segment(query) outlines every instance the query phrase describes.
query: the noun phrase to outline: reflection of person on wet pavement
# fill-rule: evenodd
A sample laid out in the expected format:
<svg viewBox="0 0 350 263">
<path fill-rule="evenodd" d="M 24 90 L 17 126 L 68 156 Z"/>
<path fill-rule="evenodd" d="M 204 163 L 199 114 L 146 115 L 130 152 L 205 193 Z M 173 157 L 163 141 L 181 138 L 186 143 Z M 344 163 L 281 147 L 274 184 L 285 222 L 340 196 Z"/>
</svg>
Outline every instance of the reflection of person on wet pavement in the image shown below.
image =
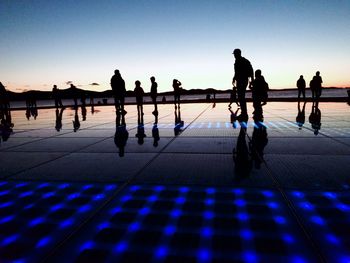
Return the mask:
<svg viewBox="0 0 350 263">
<path fill-rule="evenodd" d="M 304 125 L 305 121 L 305 111 L 306 101 L 304 101 L 302 109 L 300 105 L 301 101 L 299 99 L 298 104 L 298 113 L 296 118 L 296 122 L 299 127 L 299 130 L 301 130 L 303 125 Z"/>
<path fill-rule="evenodd" d="M 59 131 L 62 129 L 62 118 L 63 112 L 65 108 L 61 108 L 59 111 L 57 107 L 56 109 L 56 121 L 55 128 L 58 132 Z"/>
<path fill-rule="evenodd" d="M 175 121 L 174 132 L 175 136 L 179 135 L 182 131 L 182 129 L 184 126 L 184 121 L 181 120 L 181 115 L 180 106 L 177 107 L 175 104 L 175 113 L 174 111 L 175 117 Z"/>
<path fill-rule="evenodd" d="M 28 91 L 26 94 L 26 112 L 25 114 L 27 119 L 29 120 L 31 116 L 36 120 L 36 119 L 38 115 L 38 111 L 37 107 L 35 91 Z"/>
<path fill-rule="evenodd" d="M 157 124 L 154 124 L 152 129 L 153 145 L 155 147 L 159 146 L 158 145 L 159 139 L 160 141 L 159 130 Z"/>
<path fill-rule="evenodd" d="M 138 138 L 138 144 L 142 145 L 144 142 L 144 138 L 146 137 L 145 133 L 143 117 L 144 113 L 143 114 L 143 109 L 141 106 L 140 111 L 138 111 L 138 121 L 137 132 L 135 136 L 136 137 Z"/>
<path fill-rule="evenodd" d="M 117 147 L 118 147 L 119 151 L 119 156 L 122 157 L 124 156 L 125 148 L 128 138 L 129 133 L 128 132 L 126 128 L 125 119 L 125 114 L 121 114 L 121 112 L 119 111 L 117 111 L 116 122 L 116 130 L 114 138 L 114 142 Z"/>
<path fill-rule="evenodd" d="M 71 122 L 73 122 L 73 126 L 74 132 L 78 132 L 77 131 L 80 127 L 80 122 L 78 114 L 78 107 L 75 107 L 75 113 L 74 120 Z"/>
<path fill-rule="evenodd" d="M 12 134 L 14 125 L 12 122 L 11 113 L 9 109 L 10 108 L 5 109 L 1 109 L 0 107 L 0 134 L 1 138 L 4 142 L 7 141 L 11 134 Z M 0 141 L 1 143 L 1 139 Z"/>
<path fill-rule="evenodd" d="M 314 102 L 313 101 L 312 110 L 309 116 L 309 121 L 311 125 L 314 130 L 314 134 L 317 135 L 318 135 L 319 131 L 321 128 L 321 112 L 319 108 L 318 102 Z"/>
<path fill-rule="evenodd" d="M 241 126 L 236 146 L 233 150 L 233 160 L 235 164 L 235 168 L 236 178 L 238 180 L 243 178 L 249 176 L 250 172 L 252 168 L 252 161 L 251 156 L 246 140 L 246 131 L 247 129 L 245 127 Z"/>
<path fill-rule="evenodd" d="M 229 110 L 231 114 L 230 115 L 230 123 L 231 123 L 233 128 L 237 128 L 238 114 L 238 113 L 240 109 L 239 106 L 235 112 L 232 111 L 231 107 L 229 107 Z"/>
<path fill-rule="evenodd" d="M 268 142 L 267 133 L 267 131 L 265 125 L 261 122 L 256 122 L 254 126 L 254 129 L 250 145 L 250 149 L 252 157 L 252 161 L 254 162 L 255 166 L 255 168 L 260 169 L 262 163 L 264 159 L 263 160 L 264 153 L 264 149 Z"/>
</svg>

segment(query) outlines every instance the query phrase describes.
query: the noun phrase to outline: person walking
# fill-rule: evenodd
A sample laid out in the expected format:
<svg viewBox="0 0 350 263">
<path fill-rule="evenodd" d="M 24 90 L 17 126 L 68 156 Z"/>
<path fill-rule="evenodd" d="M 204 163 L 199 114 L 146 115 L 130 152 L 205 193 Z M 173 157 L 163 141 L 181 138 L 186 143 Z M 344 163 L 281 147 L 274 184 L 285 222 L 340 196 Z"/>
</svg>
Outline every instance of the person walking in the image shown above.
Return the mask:
<svg viewBox="0 0 350 263">
<path fill-rule="evenodd" d="M 245 121 L 245 123 L 248 119 L 246 100 L 245 96 L 248 83 L 251 84 L 254 79 L 254 75 L 253 68 L 249 60 L 248 60 L 241 55 L 241 50 L 236 48 L 233 52 L 235 58 L 235 62 L 234 66 L 235 74 L 232 81 L 232 86 L 237 87 L 237 91 L 238 99 L 241 109 L 241 112 L 240 121 Z"/>
</svg>

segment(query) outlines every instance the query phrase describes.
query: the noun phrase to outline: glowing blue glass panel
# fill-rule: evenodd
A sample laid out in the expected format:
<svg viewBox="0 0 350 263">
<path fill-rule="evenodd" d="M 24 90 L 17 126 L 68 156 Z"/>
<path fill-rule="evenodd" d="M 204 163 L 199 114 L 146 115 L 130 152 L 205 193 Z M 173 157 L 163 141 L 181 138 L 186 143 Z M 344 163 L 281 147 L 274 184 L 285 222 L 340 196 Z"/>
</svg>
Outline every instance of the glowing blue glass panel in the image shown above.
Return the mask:
<svg viewBox="0 0 350 263">
<path fill-rule="evenodd" d="M 282 216 L 275 216 L 274 219 L 276 223 L 281 224 L 286 224 L 286 218 Z"/>
<path fill-rule="evenodd" d="M 201 236 L 208 238 L 212 236 L 213 234 L 213 230 L 209 227 L 203 227 L 201 230 Z"/>
<path fill-rule="evenodd" d="M 130 189 L 132 192 L 136 191 L 140 189 L 140 186 L 136 185 L 134 185 L 130 187 Z"/>
<path fill-rule="evenodd" d="M 166 235 L 173 235 L 175 233 L 176 229 L 176 227 L 172 225 L 169 225 L 165 227 L 164 232 Z"/>
<path fill-rule="evenodd" d="M 45 237 L 41 239 L 37 242 L 36 247 L 36 248 L 40 248 L 45 246 L 49 244 L 48 243 L 52 240 L 51 239 L 50 237 Z"/>
<path fill-rule="evenodd" d="M 5 246 L 10 244 L 16 241 L 19 237 L 19 235 L 15 234 L 16 235 L 12 235 L 4 239 L 3 238 L 2 245 L 3 245 Z"/>
<path fill-rule="evenodd" d="M 181 210 L 175 209 L 171 212 L 171 216 L 174 217 L 178 217 L 182 214 Z"/>
<path fill-rule="evenodd" d="M 199 260 L 199 262 L 201 262 L 210 261 L 212 256 L 210 250 L 205 248 L 203 248 L 198 250 L 197 256 Z"/>
<path fill-rule="evenodd" d="M 251 240 L 253 237 L 254 236 L 252 231 L 247 229 L 244 229 L 240 231 L 240 235 L 243 236 L 241 237 L 247 240 Z"/>
<path fill-rule="evenodd" d="M 93 208 L 89 205 L 85 205 L 81 206 L 78 210 L 78 212 L 83 213 L 88 211 L 92 209 Z"/>
<path fill-rule="evenodd" d="M 80 250 L 81 251 L 92 249 L 93 249 L 95 245 L 93 241 L 89 241 L 85 242 L 85 243 L 81 245 Z"/>
<path fill-rule="evenodd" d="M 58 189 L 66 189 L 67 188 L 72 184 L 66 183 L 60 185 L 59 184 Z"/>
<path fill-rule="evenodd" d="M 320 225 L 325 225 L 325 222 L 321 217 L 317 216 L 313 216 L 310 218 L 313 223 Z"/>
<path fill-rule="evenodd" d="M 156 253 L 155 254 L 157 258 L 162 258 L 166 256 L 168 251 L 167 247 L 163 246 L 161 246 L 156 249 Z"/>
<path fill-rule="evenodd" d="M 135 222 L 131 224 L 130 224 L 128 228 L 128 229 L 130 232 L 134 232 L 140 229 L 140 223 L 136 222 Z"/>
<path fill-rule="evenodd" d="M 252 251 L 247 251 L 243 252 L 243 258 L 245 262 L 258 262 L 258 258 L 257 254 Z"/>
<path fill-rule="evenodd" d="M 52 206 L 50 210 L 52 211 L 56 211 L 64 207 L 64 205 L 62 204 L 59 204 Z"/>
<path fill-rule="evenodd" d="M 189 188 L 187 187 L 180 187 L 179 190 L 181 193 L 187 193 L 189 190 Z"/>
<path fill-rule="evenodd" d="M 12 214 L 11 216 L 3 217 L 5 218 L 0 218 L 0 224 L 6 223 L 14 219 L 14 217 Z"/>
<path fill-rule="evenodd" d="M 105 198 L 107 197 L 103 194 L 98 194 L 94 196 L 93 199 L 95 201 L 100 200 Z"/>
<path fill-rule="evenodd" d="M 53 196 L 54 196 L 55 193 L 53 192 L 49 192 L 44 194 L 43 193 L 42 198 L 46 198 L 44 199 L 49 198 Z"/>
<path fill-rule="evenodd" d="M 150 202 L 154 202 L 159 198 L 157 196 L 153 195 L 151 196 L 147 199 L 149 203 Z"/>
<path fill-rule="evenodd" d="M 40 217 L 38 218 L 36 218 L 31 221 L 30 221 L 29 225 L 32 226 L 33 226 L 43 223 L 45 221 L 44 218 Z"/>
<path fill-rule="evenodd" d="M 60 223 L 60 228 L 65 228 L 71 226 L 74 222 L 74 220 L 72 219 L 67 219 L 63 221 Z"/>
<path fill-rule="evenodd" d="M 212 219 L 213 217 L 214 219 L 214 213 L 211 211 L 205 211 L 203 214 L 204 218 L 208 220 Z"/>
<path fill-rule="evenodd" d="M 115 247 L 114 251 L 117 253 L 121 253 L 125 251 L 125 249 L 126 251 L 128 247 L 128 243 L 126 241 L 122 241 L 118 243 Z"/>
</svg>

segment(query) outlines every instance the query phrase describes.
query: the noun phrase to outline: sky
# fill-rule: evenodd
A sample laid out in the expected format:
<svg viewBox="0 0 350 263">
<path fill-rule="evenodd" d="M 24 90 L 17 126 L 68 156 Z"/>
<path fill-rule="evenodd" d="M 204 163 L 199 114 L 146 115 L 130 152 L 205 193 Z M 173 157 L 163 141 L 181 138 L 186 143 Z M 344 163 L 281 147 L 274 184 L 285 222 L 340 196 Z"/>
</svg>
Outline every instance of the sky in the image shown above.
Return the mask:
<svg viewBox="0 0 350 263">
<path fill-rule="evenodd" d="M 127 90 L 133 90 L 135 81 L 140 80 L 145 91 L 149 92 L 151 84 L 149 78 L 155 75 L 159 92 L 172 91 L 172 79 L 177 78 L 185 89 L 205 88 L 228 89 L 232 87 L 231 83 L 234 72 L 234 58 L 231 52 L 236 48 L 241 48 L 243 56 L 250 60 L 254 69 L 261 69 L 271 89 L 294 88 L 298 77 L 302 74 L 307 82 L 320 70 L 324 86 L 350 87 L 350 0 L 322 1 L 272 1 L 198 0 L 102 0 L 98 1 L 82 0 L 0 0 L 0 80 L 8 90 L 19 92 L 26 90 L 51 90 L 54 83 L 61 89 L 67 88 L 70 81 L 80 88 L 101 91 L 110 89 L 110 79 L 115 69 L 119 69 L 126 83 Z"/>
</svg>

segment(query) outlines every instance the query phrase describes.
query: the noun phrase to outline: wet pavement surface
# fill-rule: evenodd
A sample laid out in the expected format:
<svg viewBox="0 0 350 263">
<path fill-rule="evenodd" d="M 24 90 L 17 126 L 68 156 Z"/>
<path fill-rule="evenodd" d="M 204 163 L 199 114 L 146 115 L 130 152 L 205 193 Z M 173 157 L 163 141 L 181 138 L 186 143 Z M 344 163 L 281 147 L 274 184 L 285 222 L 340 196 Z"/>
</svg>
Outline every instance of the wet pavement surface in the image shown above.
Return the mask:
<svg viewBox="0 0 350 263">
<path fill-rule="evenodd" d="M 350 262 L 350 123 L 349 106 L 345 103 L 320 103 L 316 109 L 308 102 L 303 113 L 303 103 L 272 102 L 264 107 L 264 118 L 254 122 L 252 104 L 248 103 L 249 121 L 240 123 L 236 119 L 236 105 L 229 111 L 226 103 L 209 104 L 183 104 L 179 110 L 172 105 L 158 105 L 159 116 L 152 115 L 153 105 L 144 105 L 144 116 L 138 116 L 135 104 L 126 106 L 125 125 L 112 106 L 58 110 L 42 109 L 33 115 L 25 111 L 13 111 L 9 117 L 2 114 L 0 153 L 0 262 L 282 262 Z"/>
</svg>

